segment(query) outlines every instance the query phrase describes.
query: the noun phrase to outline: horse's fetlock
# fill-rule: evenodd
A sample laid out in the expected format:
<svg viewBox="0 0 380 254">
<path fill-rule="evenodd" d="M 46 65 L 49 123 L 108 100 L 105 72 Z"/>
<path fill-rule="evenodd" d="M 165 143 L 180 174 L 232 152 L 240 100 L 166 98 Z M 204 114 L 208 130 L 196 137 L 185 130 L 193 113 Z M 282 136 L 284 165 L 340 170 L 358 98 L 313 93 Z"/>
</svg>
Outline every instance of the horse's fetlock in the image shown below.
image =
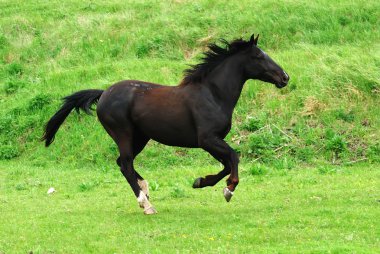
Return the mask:
<svg viewBox="0 0 380 254">
<path fill-rule="evenodd" d="M 233 179 L 228 178 L 227 180 L 227 184 L 228 186 L 232 185 L 237 186 L 239 183 L 239 179 L 237 178 L 231 178 Z"/>
</svg>

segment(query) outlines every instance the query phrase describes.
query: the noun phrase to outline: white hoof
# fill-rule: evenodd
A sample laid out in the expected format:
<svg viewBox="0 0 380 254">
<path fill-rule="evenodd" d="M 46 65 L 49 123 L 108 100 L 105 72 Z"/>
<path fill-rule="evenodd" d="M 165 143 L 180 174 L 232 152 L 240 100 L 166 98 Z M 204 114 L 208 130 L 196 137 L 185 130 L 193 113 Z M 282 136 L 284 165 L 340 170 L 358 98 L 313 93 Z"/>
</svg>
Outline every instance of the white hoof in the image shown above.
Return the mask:
<svg viewBox="0 0 380 254">
<path fill-rule="evenodd" d="M 233 195 L 233 192 L 231 191 L 226 187 L 223 189 L 223 193 L 226 200 L 228 202 L 230 201 Z"/>
<path fill-rule="evenodd" d="M 150 215 L 157 214 L 157 212 L 155 208 L 153 207 L 149 207 L 149 208 L 144 210 L 144 214 L 146 215 Z"/>
<path fill-rule="evenodd" d="M 144 209 L 144 214 L 148 214 L 147 215 L 158 213 L 149 201 L 146 196 L 143 192 L 144 191 L 140 191 L 139 197 L 137 199 L 139 206 Z"/>
</svg>

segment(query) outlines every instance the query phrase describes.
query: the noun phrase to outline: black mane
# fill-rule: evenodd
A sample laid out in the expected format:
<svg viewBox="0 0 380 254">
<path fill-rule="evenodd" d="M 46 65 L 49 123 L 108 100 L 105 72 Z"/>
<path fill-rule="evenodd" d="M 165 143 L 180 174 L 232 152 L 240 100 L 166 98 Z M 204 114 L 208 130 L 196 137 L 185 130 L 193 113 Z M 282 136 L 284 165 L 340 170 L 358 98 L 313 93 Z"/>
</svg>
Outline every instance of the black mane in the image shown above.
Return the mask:
<svg viewBox="0 0 380 254">
<path fill-rule="evenodd" d="M 215 43 L 209 44 L 208 47 L 209 50 L 203 53 L 203 57 L 201 58 L 202 62 L 195 65 L 191 65 L 191 68 L 185 70 L 184 72 L 185 76 L 182 82 L 184 84 L 195 83 L 199 82 L 206 76 L 218 65 L 225 59 L 230 56 L 236 53 L 246 49 L 254 44 L 253 40 L 246 41 L 240 38 L 232 41 L 230 43 L 223 39 L 220 40 L 223 45 L 219 46 Z"/>
</svg>

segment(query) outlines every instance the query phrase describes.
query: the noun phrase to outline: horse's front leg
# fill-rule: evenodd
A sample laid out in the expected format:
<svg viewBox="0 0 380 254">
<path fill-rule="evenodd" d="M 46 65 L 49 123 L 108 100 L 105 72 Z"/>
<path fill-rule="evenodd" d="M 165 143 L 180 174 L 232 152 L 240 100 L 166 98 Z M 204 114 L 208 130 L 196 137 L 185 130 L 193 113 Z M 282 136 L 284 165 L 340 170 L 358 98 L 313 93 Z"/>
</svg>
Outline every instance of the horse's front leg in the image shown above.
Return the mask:
<svg viewBox="0 0 380 254">
<path fill-rule="evenodd" d="M 237 154 L 224 140 L 214 136 L 207 136 L 209 137 L 200 138 L 199 141 L 200 147 L 208 152 L 215 158 L 219 161 L 222 162 L 225 168 L 220 172 L 216 175 L 210 175 L 196 180 L 193 186 L 198 187 L 203 187 L 213 185 L 222 179 L 222 178 L 230 173 L 230 176 L 227 180 L 227 187 L 223 189 L 224 197 L 228 203 L 232 197 L 234 191 L 239 182 L 238 171 L 238 164 L 239 160 Z"/>
</svg>

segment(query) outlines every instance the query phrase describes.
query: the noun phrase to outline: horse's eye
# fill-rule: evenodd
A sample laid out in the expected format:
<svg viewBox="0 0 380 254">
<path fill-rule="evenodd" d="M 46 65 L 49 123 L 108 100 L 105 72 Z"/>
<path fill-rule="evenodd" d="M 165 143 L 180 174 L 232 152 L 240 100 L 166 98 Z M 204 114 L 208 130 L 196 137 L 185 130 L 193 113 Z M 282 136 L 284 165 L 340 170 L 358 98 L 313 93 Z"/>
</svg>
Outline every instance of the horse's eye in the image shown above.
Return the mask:
<svg viewBox="0 0 380 254">
<path fill-rule="evenodd" d="M 259 54 L 252 55 L 252 59 L 258 59 L 263 58 L 264 54 L 261 52 L 257 53 Z"/>
</svg>

